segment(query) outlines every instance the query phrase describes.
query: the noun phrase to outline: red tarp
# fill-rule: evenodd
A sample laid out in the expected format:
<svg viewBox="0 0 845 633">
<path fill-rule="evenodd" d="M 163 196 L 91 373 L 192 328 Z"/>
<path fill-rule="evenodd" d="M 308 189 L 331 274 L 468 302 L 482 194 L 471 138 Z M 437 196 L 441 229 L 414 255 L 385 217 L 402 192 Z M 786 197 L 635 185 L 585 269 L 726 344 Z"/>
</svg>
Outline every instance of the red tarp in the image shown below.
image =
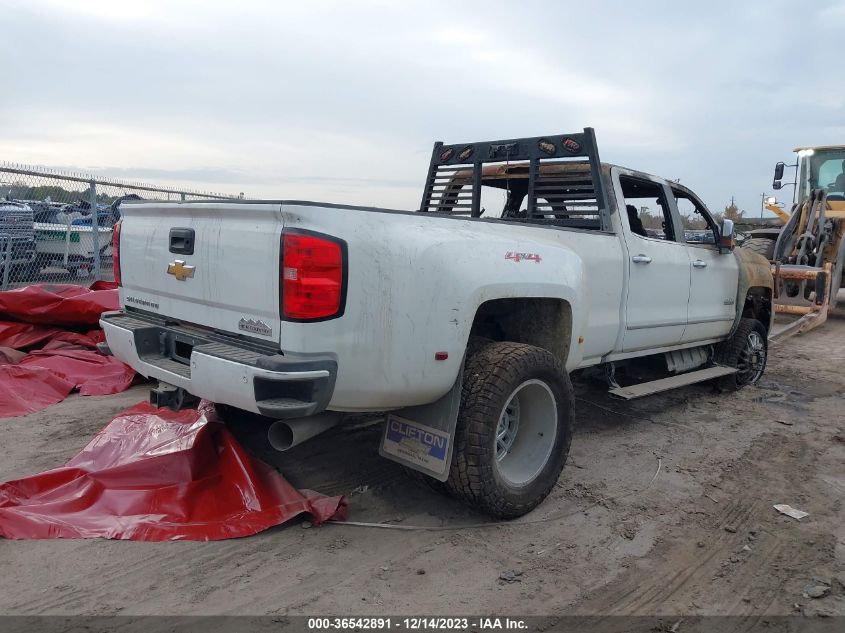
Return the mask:
<svg viewBox="0 0 845 633">
<path fill-rule="evenodd" d="M 0 321 L 0 343 L 2 346 L 16 349 L 23 349 L 38 345 L 50 339 L 63 331 L 59 328 L 45 326 L 26 323 L 7 321 Z"/>
<path fill-rule="evenodd" d="M 7 291 L 0 292 L 0 313 L 10 319 L 35 324 L 76 327 L 82 326 L 97 327 L 102 312 L 119 309 L 119 299 L 114 282 L 94 282 L 90 287 L 61 284 L 38 284 Z"/>
<path fill-rule="evenodd" d="M 29 367 L 18 365 L 0 365 L 0 417 L 9 417 L 28 414 L 36 412 L 65 399 L 74 388 L 74 384 L 48 370 L 37 366 Z"/>
<path fill-rule="evenodd" d="M 9 417 L 33 413 L 62 400 L 75 388 L 83 395 L 102 395 L 122 392 L 130 386 L 135 374 L 131 368 L 114 358 L 101 355 L 96 350 L 96 344 L 104 340 L 102 330 L 96 329 L 102 311 L 117 309 L 119 301 L 116 286 L 110 282 L 96 282 L 89 288 L 70 285 L 35 285 L 0 293 L 0 319 L 13 319 L 0 321 L 0 417 Z"/>
<path fill-rule="evenodd" d="M 109 538 L 151 541 L 174 540 L 215 540 L 252 535 L 307 512 L 317 524 L 333 518 L 345 521 L 347 508 L 344 497 L 326 497 L 309 490 L 297 491 L 269 466 L 251 457 L 216 418 L 212 406 L 204 402 L 199 409 L 176 412 L 141 403 L 117 415 L 80 453 L 61 468 L 0 485 L 0 536 L 12 539 L 77 538 Z"/>
<path fill-rule="evenodd" d="M 130 387 L 135 375 L 134 370 L 115 358 L 104 356 L 95 351 L 72 349 L 46 349 L 32 352 L 20 362 L 21 366 L 43 368 L 50 371 L 56 376 L 70 382 L 83 396 L 98 395 L 106 395 L 123 392 Z"/>
</svg>

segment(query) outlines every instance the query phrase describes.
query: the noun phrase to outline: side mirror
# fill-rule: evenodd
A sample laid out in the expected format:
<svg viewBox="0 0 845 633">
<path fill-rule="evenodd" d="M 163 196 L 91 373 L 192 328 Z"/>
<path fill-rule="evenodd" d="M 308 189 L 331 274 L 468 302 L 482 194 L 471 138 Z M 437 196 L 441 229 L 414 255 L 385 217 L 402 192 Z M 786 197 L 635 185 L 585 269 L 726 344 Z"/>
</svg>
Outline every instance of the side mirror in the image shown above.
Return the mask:
<svg viewBox="0 0 845 633">
<path fill-rule="evenodd" d="M 782 188 L 782 184 L 780 180 L 774 180 L 772 184 L 772 189 L 777 190 L 783 189 Z"/>
<path fill-rule="evenodd" d="M 734 222 L 729 219 L 723 219 L 718 246 L 721 252 L 730 252 L 734 250 L 735 244 L 735 233 Z"/>
<path fill-rule="evenodd" d="M 774 178 L 775 181 L 779 181 L 782 180 L 784 174 L 785 164 L 784 162 L 778 162 L 775 167 Z"/>
</svg>

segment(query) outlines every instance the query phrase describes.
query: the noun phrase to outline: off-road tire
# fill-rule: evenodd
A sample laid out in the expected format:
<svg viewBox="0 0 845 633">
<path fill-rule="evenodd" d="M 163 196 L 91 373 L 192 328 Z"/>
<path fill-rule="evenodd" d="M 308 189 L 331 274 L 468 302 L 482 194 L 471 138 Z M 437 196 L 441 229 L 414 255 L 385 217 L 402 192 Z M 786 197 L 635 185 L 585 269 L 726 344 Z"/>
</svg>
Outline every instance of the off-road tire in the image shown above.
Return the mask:
<svg viewBox="0 0 845 633">
<path fill-rule="evenodd" d="M 464 371 L 462 395 L 449 478 L 446 484 L 452 493 L 476 508 L 496 518 L 509 519 L 521 516 L 535 508 L 553 489 L 566 462 L 571 442 L 574 398 L 571 383 L 565 369 L 552 353 L 540 348 L 512 342 L 498 342 L 485 345 L 468 359 Z M 555 440 L 545 464 L 535 477 L 522 486 L 515 486 L 501 478 L 496 460 L 496 432 L 499 419 L 512 393 L 529 380 L 539 381 L 548 388 L 553 397 L 557 418 Z"/>
<path fill-rule="evenodd" d="M 714 361 L 720 365 L 735 368 L 739 366 L 743 352 L 749 344 L 749 338 L 754 333 L 761 338 L 766 355 L 763 361 L 763 367 L 757 376 L 750 380 L 744 379 L 739 372 L 716 379 L 715 387 L 720 391 L 736 391 L 749 384 L 755 383 L 762 375 L 765 369 L 768 353 L 767 337 L 764 325 L 758 320 L 751 318 L 743 318 L 731 338 L 717 345 L 714 351 Z"/>
<path fill-rule="evenodd" d="M 441 481 L 430 476 L 424 473 L 408 467 L 403 466 L 404 471 L 410 479 L 417 483 L 438 493 L 450 496 L 454 496 L 448 481 Z M 484 347 L 494 342 L 493 340 L 484 337 L 472 336 L 468 341 L 466 353 L 465 363 L 473 356 Z"/>
<path fill-rule="evenodd" d="M 773 260 L 776 241 L 774 240 L 766 238 L 751 238 L 744 243 L 741 248 L 750 250 L 764 257 L 769 261 Z"/>
</svg>

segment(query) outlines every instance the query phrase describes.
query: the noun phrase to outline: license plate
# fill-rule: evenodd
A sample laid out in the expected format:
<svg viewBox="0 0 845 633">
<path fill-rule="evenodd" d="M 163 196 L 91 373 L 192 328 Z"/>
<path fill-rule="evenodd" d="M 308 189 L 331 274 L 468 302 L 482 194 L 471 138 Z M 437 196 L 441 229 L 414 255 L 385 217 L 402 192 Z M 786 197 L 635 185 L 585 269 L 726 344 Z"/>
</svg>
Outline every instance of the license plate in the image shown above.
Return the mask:
<svg viewBox="0 0 845 633">
<path fill-rule="evenodd" d="M 448 468 L 450 435 L 443 431 L 391 414 L 387 418 L 382 443 L 381 452 L 386 455 L 417 470 L 438 476 L 444 475 Z"/>
</svg>

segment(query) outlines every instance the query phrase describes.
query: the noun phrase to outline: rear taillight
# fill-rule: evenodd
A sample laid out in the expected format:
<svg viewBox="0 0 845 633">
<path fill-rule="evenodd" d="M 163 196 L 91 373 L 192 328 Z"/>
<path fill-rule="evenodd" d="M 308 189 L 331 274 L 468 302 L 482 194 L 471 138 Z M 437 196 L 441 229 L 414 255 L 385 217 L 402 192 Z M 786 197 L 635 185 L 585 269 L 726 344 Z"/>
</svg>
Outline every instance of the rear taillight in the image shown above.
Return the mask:
<svg viewBox="0 0 845 633">
<path fill-rule="evenodd" d="M 298 321 L 324 320 L 342 315 L 344 306 L 345 276 L 345 245 L 342 241 L 324 235 L 300 232 L 283 233 L 281 272 L 281 312 L 284 319 Z"/>
<path fill-rule="evenodd" d="M 118 221 L 113 227 L 112 242 L 113 272 L 115 282 L 119 285 L 121 285 L 120 259 L 120 234 L 122 221 Z"/>
</svg>

